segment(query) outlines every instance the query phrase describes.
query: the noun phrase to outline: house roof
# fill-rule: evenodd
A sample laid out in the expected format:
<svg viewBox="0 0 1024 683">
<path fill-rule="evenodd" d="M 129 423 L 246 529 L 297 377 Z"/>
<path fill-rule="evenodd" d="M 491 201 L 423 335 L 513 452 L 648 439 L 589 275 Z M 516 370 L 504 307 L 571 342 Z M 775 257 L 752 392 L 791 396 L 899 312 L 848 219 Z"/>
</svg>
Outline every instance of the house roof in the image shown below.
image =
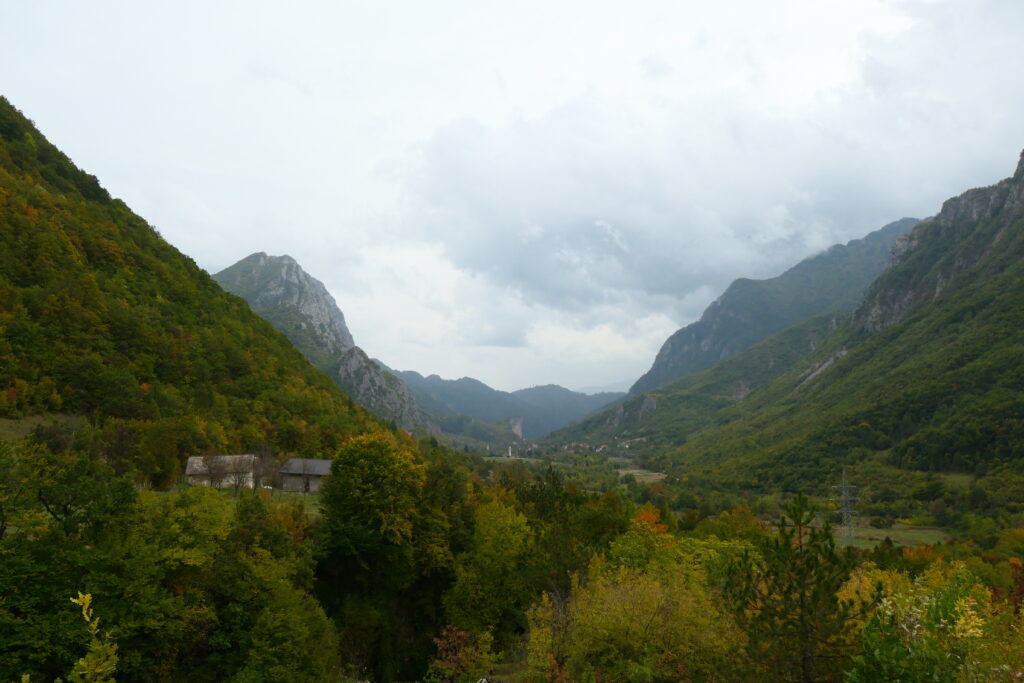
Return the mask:
<svg viewBox="0 0 1024 683">
<path fill-rule="evenodd" d="M 282 474 L 323 476 L 330 475 L 330 470 L 331 460 L 323 459 L 291 458 L 283 464 L 279 471 Z"/>
<path fill-rule="evenodd" d="M 208 475 L 208 465 L 212 467 L 215 473 L 224 475 L 253 473 L 255 466 L 256 456 L 252 454 L 233 455 L 190 456 L 187 461 L 185 475 Z"/>
</svg>

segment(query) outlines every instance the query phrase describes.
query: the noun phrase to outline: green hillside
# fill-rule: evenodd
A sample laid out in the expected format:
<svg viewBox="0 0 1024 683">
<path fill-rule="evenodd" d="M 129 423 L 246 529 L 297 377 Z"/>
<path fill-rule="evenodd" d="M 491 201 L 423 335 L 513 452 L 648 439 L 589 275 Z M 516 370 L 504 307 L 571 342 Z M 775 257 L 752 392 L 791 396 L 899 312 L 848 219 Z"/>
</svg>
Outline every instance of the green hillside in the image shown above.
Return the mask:
<svg viewBox="0 0 1024 683">
<path fill-rule="evenodd" d="M 635 453 L 659 453 L 685 442 L 692 433 L 720 419 L 719 414 L 748 396 L 755 389 L 781 374 L 821 345 L 846 317 L 840 314 L 829 314 L 816 317 L 776 334 L 745 352 L 734 356 L 703 372 L 691 374 L 638 396 L 634 396 L 613 407 L 595 414 L 568 428 L 561 430 L 550 438 L 557 443 L 581 442 L 628 449 Z"/>
<path fill-rule="evenodd" d="M 787 364 L 772 348 L 786 348 L 786 337 L 800 336 L 802 327 L 794 328 L 706 373 L 675 382 L 650 394 L 657 407 L 641 430 L 654 440 L 677 447 L 649 454 L 647 464 L 687 475 L 697 474 L 747 490 L 825 488 L 842 465 L 870 465 L 877 468 L 983 474 L 1004 469 L 1019 470 L 1024 452 L 1024 335 L 1024 160 L 1012 179 L 950 199 L 936 217 L 917 226 L 897 252 L 893 265 L 872 285 L 854 316 L 772 380 L 735 399 L 712 401 L 708 386 L 763 365 L 766 360 Z"/>
<path fill-rule="evenodd" d="M 322 374 L 312 368 L 281 334 L 249 310 L 244 301 L 223 291 L 205 272 L 161 238 L 155 230 L 120 201 L 110 197 L 94 178 L 78 169 L 5 100 L 0 100 L 0 405 L 0 416 L 11 418 L 39 413 L 68 413 L 88 416 L 91 428 L 76 435 L 81 444 L 160 486 L 176 480 L 184 456 L 206 451 L 236 452 L 271 449 L 309 455 L 331 448 L 350 435 L 379 427 Z"/>
<path fill-rule="evenodd" d="M 859 304 L 866 289 L 887 266 L 892 246 L 917 223 L 917 219 L 905 218 L 884 226 L 861 239 L 853 240 L 844 245 L 836 245 L 821 253 L 806 259 L 777 277 L 763 280 L 739 279 L 734 281 L 722 295 L 706 309 L 699 320 L 675 332 L 662 346 L 651 368 L 630 389 L 631 396 L 639 394 L 681 377 L 712 367 L 724 359 L 749 348 L 770 335 L 815 316 L 836 311 L 850 312 Z"/>
</svg>

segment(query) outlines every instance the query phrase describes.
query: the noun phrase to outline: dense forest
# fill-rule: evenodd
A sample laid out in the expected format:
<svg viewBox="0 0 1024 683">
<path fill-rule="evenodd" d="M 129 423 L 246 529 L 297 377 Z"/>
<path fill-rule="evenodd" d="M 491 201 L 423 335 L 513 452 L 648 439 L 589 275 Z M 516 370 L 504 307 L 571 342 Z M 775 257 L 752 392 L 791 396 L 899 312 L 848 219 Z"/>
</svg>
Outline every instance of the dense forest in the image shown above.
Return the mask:
<svg viewBox="0 0 1024 683">
<path fill-rule="evenodd" d="M 728 439 L 694 453 L 704 435 L 688 439 L 647 462 L 669 470 L 661 481 L 621 481 L 605 460 L 555 449 L 535 461 L 486 458 L 411 437 L 367 415 L 272 329 L 55 148 L 4 99 L 0 115 L 0 679 L 33 681 L 414 681 L 748 681 L 1019 680 L 1024 673 L 1024 522 L 1016 436 L 1019 396 L 1017 262 L 1005 247 L 998 267 L 959 273 L 939 314 L 921 310 L 871 335 L 829 315 L 792 328 L 688 382 L 678 396 L 714 418 Z M 331 473 L 317 496 L 262 488 L 221 491 L 180 481 L 188 455 L 253 452 L 268 464 L 299 456 L 331 458 Z M 828 484 L 841 449 L 846 449 L 865 504 L 882 527 L 915 515 L 947 530 L 945 539 L 924 543 L 837 544 Z M 771 357 L 799 365 L 808 353 L 834 354 L 836 332 L 860 340 L 834 389 L 814 388 L 814 420 L 774 393 L 802 370 L 750 362 Z M 754 366 L 765 389 L 750 396 L 775 409 L 760 416 L 721 399 L 721 389 Z M 883 393 L 869 374 L 888 362 L 896 378 L 914 362 L 927 365 L 932 382 Z M 810 444 L 836 444 L 834 451 L 786 449 L 767 437 L 784 427 Z M 960 461 L 944 463 L 931 446 L 956 439 Z M 884 418 L 912 399 L 908 427 Z M 856 423 L 836 416 L 847 405 L 857 406 Z M 871 405 L 851 384 L 879 393 Z M 944 262 L 926 248 L 921 262 Z M 729 465 L 727 447 L 743 456 Z"/>
<path fill-rule="evenodd" d="M 350 434 L 384 427 L 357 407 L 322 374 L 313 369 L 279 332 L 250 311 L 244 301 L 223 291 L 204 271 L 166 242 L 147 223 L 105 192 L 96 179 L 79 170 L 6 101 L 0 101 L 0 211 L 3 217 L 0 252 L 0 417 L 14 418 L 47 411 L 89 418 L 76 437 L 78 446 L 113 464 L 118 473 L 131 471 L 145 484 L 164 487 L 178 479 L 183 455 L 205 452 L 263 452 L 277 449 L 306 455 L 333 449 Z"/>
</svg>

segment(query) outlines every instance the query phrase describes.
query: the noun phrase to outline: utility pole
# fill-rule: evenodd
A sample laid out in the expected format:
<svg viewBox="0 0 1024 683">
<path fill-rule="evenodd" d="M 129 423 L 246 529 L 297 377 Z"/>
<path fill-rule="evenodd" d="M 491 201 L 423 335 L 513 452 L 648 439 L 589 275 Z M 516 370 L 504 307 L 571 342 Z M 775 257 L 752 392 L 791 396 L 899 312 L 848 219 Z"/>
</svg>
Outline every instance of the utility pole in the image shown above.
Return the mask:
<svg viewBox="0 0 1024 683">
<path fill-rule="evenodd" d="M 846 468 L 843 467 L 841 485 L 831 487 L 838 490 L 838 495 L 832 498 L 832 500 L 839 503 L 842 520 L 842 534 L 844 538 L 852 539 L 853 535 L 853 519 L 854 511 L 851 504 L 858 499 L 853 495 L 853 491 L 857 487 L 850 484 L 847 477 Z"/>
</svg>

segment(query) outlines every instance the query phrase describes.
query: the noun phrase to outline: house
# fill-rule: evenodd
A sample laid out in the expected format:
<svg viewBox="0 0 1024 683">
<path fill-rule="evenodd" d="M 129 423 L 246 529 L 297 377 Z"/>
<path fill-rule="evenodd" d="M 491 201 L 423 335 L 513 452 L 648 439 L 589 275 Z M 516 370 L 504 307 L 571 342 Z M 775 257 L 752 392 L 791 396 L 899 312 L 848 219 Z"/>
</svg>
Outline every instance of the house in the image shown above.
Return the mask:
<svg viewBox="0 0 1024 683">
<path fill-rule="evenodd" d="M 254 488 L 256 479 L 257 457 L 253 454 L 241 454 L 237 455 L 220 455 L 192 456 L 188 458 L 185 473 L 186 481 L 190 484 L 198 486 L 208 486 L 224 489 Z"/>
<path fill-rule="evenodd" d="M 291 458 L 279 470 L 282 482 L 282 489 L 286 491 L 296 491 L 310 493 L 318 492 L 323 479 L 330 474 L 331 460 L 323 459 Z"/>
</svg>

